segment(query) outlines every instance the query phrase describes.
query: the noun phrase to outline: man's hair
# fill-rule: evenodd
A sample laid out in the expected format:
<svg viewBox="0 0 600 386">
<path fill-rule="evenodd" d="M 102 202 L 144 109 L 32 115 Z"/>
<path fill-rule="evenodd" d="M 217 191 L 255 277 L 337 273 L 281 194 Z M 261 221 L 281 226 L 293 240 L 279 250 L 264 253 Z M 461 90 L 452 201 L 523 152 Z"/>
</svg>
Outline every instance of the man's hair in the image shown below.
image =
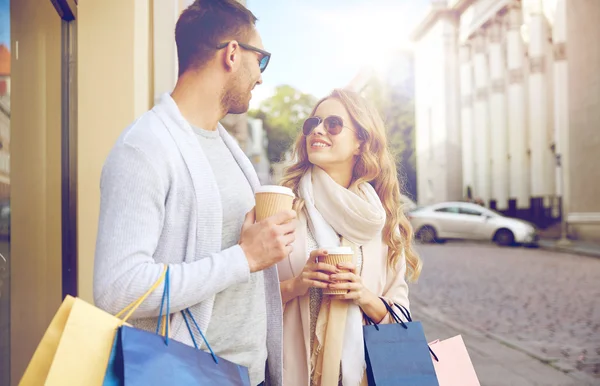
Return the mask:
<svg viewBox="0 0 600 386">
<path fill-rule="evenodd" d="M 176 24 L 175 33 L 179 65 L 179 72 L 180 76 L 188 70 L 202 67 L 215 54 L 217 45 L 228 40 L 239 40 L 243 42 L 247 40 L 257 20 L 253 13 L 236 0 L 196 0 L 186 9 L 181 14 Z"/>
</svg>

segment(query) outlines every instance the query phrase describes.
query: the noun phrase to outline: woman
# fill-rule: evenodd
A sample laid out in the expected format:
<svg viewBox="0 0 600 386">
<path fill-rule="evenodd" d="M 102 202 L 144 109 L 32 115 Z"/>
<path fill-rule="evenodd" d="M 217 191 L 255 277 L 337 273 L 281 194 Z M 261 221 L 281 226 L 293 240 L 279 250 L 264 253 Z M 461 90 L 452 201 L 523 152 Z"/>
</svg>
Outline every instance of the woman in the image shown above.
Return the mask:
<svg viewBox="0 0 600 386">
<path fill-rule="evenodd" d="M 299 222 L 293 251 L 288 258 L 278 264 L 284 311 L 284 382 L 285 386 L 330 385 L 342 384 L 346 386 L 367 385 L 362 331 L 363 313 L 377 323 L 391 323 L 387 310 L 380 297 L 409 308 L 408 289 L 405 276 L 412 280 L 420 276 L 421 262 L 411 246 L 413 231 L 400 206 L 400 192 L 394 160 L 388 150 L 383 121 L 374 108 L 355 92 L 336 89 L 331 95 L 319 101 L 304 125 L 295 147 L 296 163 L 287 169 L 282 184 L 294 190 L 298 198 L 295 204 Z M 341 264 L 336 267 L 319 262 L 326 256 L 326 247 L 351 246 L 354 251 L 354 263 Z M 324 288 L 349 290 L 347 294 L 334 297 L 321 294 Z"/>
</svg>

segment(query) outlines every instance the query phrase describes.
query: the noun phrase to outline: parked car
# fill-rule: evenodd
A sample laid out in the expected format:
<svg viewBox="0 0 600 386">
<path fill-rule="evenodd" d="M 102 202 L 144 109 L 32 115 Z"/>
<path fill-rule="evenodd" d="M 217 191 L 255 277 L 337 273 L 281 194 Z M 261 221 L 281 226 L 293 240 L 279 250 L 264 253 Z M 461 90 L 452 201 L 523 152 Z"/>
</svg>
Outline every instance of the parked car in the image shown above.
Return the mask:
<svg viewBox="0 0 600 386">
<path fill-rule="evenodd" d="M 489 240 L 504 246 L 517 244 L 536 245 L 538 237 L 536 228 L 531 224 L 521 220 L 506 217 L 494 211 L 473 203 L 459 202 L 446 202 L 416 209 L 408 214 L 410 220 L 416 233 L 416 239 L 424 243 L 428 243 L 448 239 Z"/>
<path fill-rule="evenodd" d="M 400 195 L 400 199 L 402 206 L 402 207 L 405 213 L 415 210 L 417 207 L 416 203 L 407 196 L 402 194 Z"/>
</svg>

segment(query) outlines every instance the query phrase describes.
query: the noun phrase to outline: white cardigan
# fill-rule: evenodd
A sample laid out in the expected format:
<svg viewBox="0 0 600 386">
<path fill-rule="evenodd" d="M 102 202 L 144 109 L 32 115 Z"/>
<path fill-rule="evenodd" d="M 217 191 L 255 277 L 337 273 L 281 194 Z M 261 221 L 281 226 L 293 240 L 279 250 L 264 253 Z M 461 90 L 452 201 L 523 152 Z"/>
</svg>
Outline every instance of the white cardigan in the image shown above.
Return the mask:
<svg viewBox="0 0 600 386">
<path fill-rule="evenodd" d="M 170 311 L 173 315 L 170 334 L 176 340 L 193 345 L 179 311 L 189 307 L 204 333 L 210 321 L 215 294 L 233 285 L 248 281 L 250 276 L 249 266 L 241 247 L 236 245 L 221 252 L 222 209 L 218 187 L 210 165 L 189 124 L 185 120 L 170 95 L 165 94 L 156 106 L 137 120 L 121 135 L 105 163 L 101 179 L 101 203 L 94 272 L 94 298 L 97 306 L 114 314 L 144 293 L 158 278 L 165 264 L 170 264 Z M 276 268 L 272 267 L 264 271 L 268 330 L 267 346 L 268 350 L 269 378 L 273 385 L 282 385 L 282 305 Z M 132 325 L 149 330 L 155 329 L 163 289 L 162 285 L 142 305 L 133 316 Z M 261 185 L 249 159 L 220 124 L 218 130 L 254 189 Z"/>
</svg>

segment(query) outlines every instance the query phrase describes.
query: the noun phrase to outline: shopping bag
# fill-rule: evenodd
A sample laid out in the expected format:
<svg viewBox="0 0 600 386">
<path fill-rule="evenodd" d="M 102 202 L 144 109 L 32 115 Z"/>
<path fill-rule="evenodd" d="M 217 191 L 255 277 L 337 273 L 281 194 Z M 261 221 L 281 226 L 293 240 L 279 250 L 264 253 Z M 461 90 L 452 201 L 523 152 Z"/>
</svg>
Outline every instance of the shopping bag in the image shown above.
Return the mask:
<svg viewBox="0 0 600 386">
<path fill-rule="evenodd" d="M 433 363 L 440 386 L 480 386 L 480 384 L 466 347 L 461 336 L 457 336 L 441 341 L 437 340 L 429 344 L 430 347 L 437 357 L 433 359 Z"/>
<path fill-rule="evenodd" d="M 169 338 L 169 322 L 170 318 L 162 315 L 169 315 L 170 308 L 169 295 L 170 280 L 167 272 L 158 325 L 155 333 L 141 330 L 126 326 L 121 327 L 115 339 L 103 386 L 131 386 L 176 385 L 181 386 L 194 385 L 250 386 L 248 368 L 233 363 L 215 355 L 189 309 L 181 311 L 182 315 L 195 348 Z M 199 333 L 210 353 L 200 350 L 193 333 L 193 327 Z"/>
<path fill-rule="evenodd" d="M 112 346 L 117 329 L 125 323 L 127 318 L 122 320 L 78 298 L 67 296 L 56 313 L 37 348 L 19 384 L 21 386 L 60 386 L 69 385 L 102 386 Z M 149 294 L 161 284 L 166 272 L 166 267 L 162 275 L 149 291 L 126 308 L 134 311 Z"/>
<path fill-rule="evenodd" d="M 412 319 L 409 312 L 400 305 L 395 305 L 408 321 L 403 321 L 393 308 L 386 301 L 382 299 L 395 323 L 378 325 L 365 315 L 368 324 L 363 327 L 368 382 L 369 386 L 439 386 L 429 349 L 421 323 Z"/>
</svg>

